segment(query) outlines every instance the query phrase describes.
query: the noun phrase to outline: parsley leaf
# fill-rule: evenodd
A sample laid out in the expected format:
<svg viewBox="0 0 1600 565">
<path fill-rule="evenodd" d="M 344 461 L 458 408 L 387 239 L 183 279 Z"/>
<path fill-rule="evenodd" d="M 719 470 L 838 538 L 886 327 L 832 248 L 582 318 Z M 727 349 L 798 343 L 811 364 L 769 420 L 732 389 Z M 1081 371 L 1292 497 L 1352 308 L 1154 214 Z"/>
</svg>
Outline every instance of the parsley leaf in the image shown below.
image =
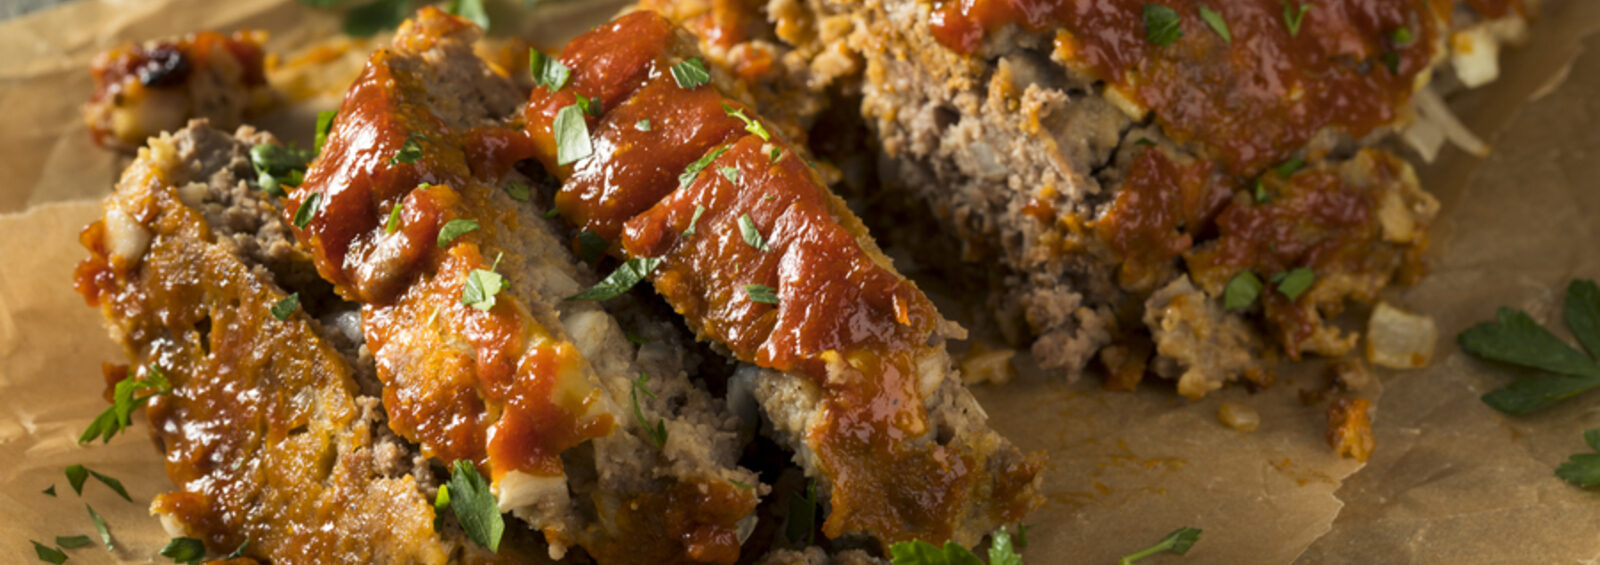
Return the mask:
<svg viewBox="0 0 1600 565">
<path fill-rule="evenodd" d="M 485 31 L 490 30 L 490 20 L 482 0 L 452 0 L 447 6 L 446 11 L 451 14 L 460 16 L 472 22 Z"/>
<path fill-rule="evenodd" d="M 637 131 L 644 132 L 648 132 L 652 130 L 651 119 L 641 119 L 635 123 L 634 127 Z"/>
<path fill-rule="evenodd" d="M 93 421 L 79 439 L 80 444 L 87 443 L 97 438 L 102 438 L 106 442 L 131 425 L 131 415 L 134 410 L 156 395 L 169 393 L 172 387 L 168 379 L 157 365 L 148 365 L 145 377 L 133 378 L 126 378 L 116 384 L 113 393 L 113 403 Z M 154 389 L 151 394 L 135 396 L 136 390 Z"/>
<path fill-rule="evenodd" d="M 131 498 L 124 486 L 118 479 L 108 476 L 93 470 L 86 469 L 90 475 L 109 488 L 127 501 L 132 502 Z"/>
<path fill-rule="evenodd" d="M 1563 463 L 1556 469 L 1555 474 L 1559 477 L 1577 486 L 1585 488 L 1590 488 L 1600 484 L 1600 453 L 1581 453 L 1570 456 L 1568 461 Z M 1586 444 L 1592 449 L 1600 452 L 1600 428 L 1585 430 L 1584 436 Z"/>
<path fill-rule="evenodd" d="M 1268 203 L 1271 199 L 1261 178 L 1258 177 L 1254 182 L 1253 193 L 1254 201 L 1258 203 Z"/>
<path fill-rule="evenodd" d="M 671 73 L 678 86 L 685 89 L 693 89 L 708 83 L 710 79 L 710 75 L 703 61 L 698 56 L 675 64 L 671 68 Z"/>
<path fill-rule="evenodd" d="M 1304 167 L 1306 163 L 1305 160 L 1299 157 L 1294 157 L 1277 166 L 1274 170 L 1280 177 L 1286 179 L 1290 177 L 1297 171 Z"/>
<path fill-rule="evenodd" d="M 1013 545 L 1009 532 L 1003 527 L 993 532 L 990 547 L 988 552 L 989 558 L 989 565 L 1022 565 L 1022 559 L 1016 552 L 1016 548 L 1025 545 L 1020 533 L 1017 544 Z"/>
<path fill-rule="evenodd" d="M 750 133 L 758 136 L 765 141 L 771 141 L 770 133 L 766 130 L 761 122 L 746 115 L 743 108 L 736 110 L 725 103 L 721 103 L 722 107 L 727 115 L 738 118 L 746 124 L 745 130 Z"/>
<path fill-rule="evenodd" d="M 92 543 L 91 539 L 85 535 L 79 535 L 75 536 L 57 536 L 55 539 L 57 545 L 65 549 L 73 549 L 86 546 Z"/>
<path fill-rule="evenodd" d="M 588 126 L 583 109 L 576 102 L 559 110 L 552 124 L 552 130 L 557 146 L 557 166 L 564 166 L 586 158 L 593 154 L 593 149 L 589 134 Z"/>
<path fill-rule="evenodd" d="M 1562 341 L 1520 310 L 1503 307 L 1497 313 L 1497 321 L 1479 324 L 1461 333 L 1457 341 L 1465 351 L 1481 358 L 1551 372 L 1559 375 L 1523 378 L 1483 396 L 1482 401 L 1503 412 L 1519 415 L 1535 412 L 1600 385 L 1600 363 Z M 1581 344 L 1592 353 L 1600 347 L 1600 291 L 1592 280 L 1576 280 L 1569 284 L 1564 312 L 1566 323 Z"/>
<path fill-rule="evenodd" d="M 52 497 L 57 497 L 56 488 L 53 483 L 50 487 L 41 491 L 42 493 Z"/>
<path fill-rule="evenodd" d="M 441 484 L 438 489 L 434 503 L 435 516 L 433 526 L 436 532 L 442 530 L 442 523 L 444 516 L 444 511 L 450 507 L 449 484 Z"/>
<path fill-rule="evenodd" d="M 1304 16 L 1312 7 L 1310 3 L 1299 2 L 1294 0 L 1283 0 L 1283 17 L 1291 37 L 1296 37 L 1300 29 Z"/>
<path fill-rule="evenodd" d="M 785 153 L 781 147 L 775 145 L 768 148 L 769 160 L 769 164 L 774 164 L 781 160 Z"/>
<path fill-rule="evenodd" d="M 1202 532 L 1199 528 L 1184 527 L 1174 531 L 1155 545 L 1123 557 L 1119 560 L 1119 565 L 1130 565 L 1136 561 L 1162 552 L 1167 551 L 1183 556 L 1198 540 Z"/>
<path fill-rule="evenodd" d="M 394 233 L 402 227 L 402 222 L 403 202 L 396 202 L 391 211 L 385 225 L 385 233 L 390 234 Z"/>
<path fill-rule="evenodd" d="M 202 541 L 194 538 L 184 537 L 177 537 L 170 540 L 168 544 L 160 550 L 160 555 L 171 558 L 176 563 L 198 563 L 206 557 L 206 551 Z"/>
<path fill-rule="evenodd" d="M 358 37 L 366 37 L 374 35 L 382 30 L 395 28 L 403 21 L 409 12 L 409 0 L 377 0 L 377 1 L 358 6 L 347 12 L 343 24 L 343 31 L 348 35 Z"/>
<path fill-rule="evenodd" d="M 539 50 L 530 48 L 529 55 L 529 63 L 530 73 L 534 80 L 536 85 L 545 87 L 551 92 L 558 91 L 564 87 L 570 76 L 571 70 L 558 59 L 546 55 Z"/>
<path fill-rule="evenodd" d="M 488 483 L 471 462 L 464 460 L 455 460 L 449 482 L 449 504 L 470 539 L 480 546 L 496 553 L 505 528 L 504 520 L 498 508 L 498 502 Z"/>
<path fill-rule="evenodd" d="M 501 258 L 497 257 L 490 270 L 476 269 L 470 271 L 463 289 L 461 299 L 463 304 L 485 312 L 490 311 L 496 302 L 496 295 L 504 288 L 504 278 L 494 270 Z"/>
<path fill-rule="evenodd" d="M 58 564 L 64 563 L 67 559 L 67 555 L 59 549 L 41 544 L 37 541 L 29 540 L 33 545 L 38 559 L 43 562 Z"/>
<path fill-rule="evenodd" d="M 583 230 L 577 236 L 580 260 L 593 264 L 601 258 L 610 246 L 609 242 L 595 232 L 588 230 Z"/>
<path fill-rule="evenodd" d="M 520 202 L 529 202 L 531 197 L 531 187 L 524 183 L 515 180 L 508 181 L 504 189 L 513 200 Z"/>
<path fill-rule="evenodd" d="M 576 103 L 582 110 L 586 114 L 599 117 L 603 114 L 600 97 L 592 97 L 594 98 L 587 97 L 581 94 L 575 94 Z"/>
<path fill-rule="evenodd" d="M 645 419 L 639 405 L 638 396 L 641 391 L 652 400 L 658 397 L 648 387 L 649 375 L 641 371 L 639 380 L 630 380 L 632 390 L 630 391 L 635 419 L 646 431 L 651 440 L 656 444 L 658 448 L 663 447 L 667 437 L 667 432 L 664 425 L 664 419 L 659 419 L 653 426 Z"/>
<path fill-rule="evenodd" d="M 640 258 L 636 257 L 623 262 L 619 267 L 604 279 L 589 289 L 566 299 L 568 301 L 582 301 L 586 300 L 603 301 L 622 295 L 639 282 L 647 277 L 664 259 L 657 257 L 651 257 Z"/>
<path fill-rule="evenodd" d="M 1177 12 L 1170 8 L 1159 4 L 1143 4 L 1143 17 L 1148 41 L 1162 47 L 1172 44 L 1182 37 L 1183 33 L 1180 24 L 1180 18 Z"/>
<path fill-rule="evenodd" d="M 764 252 L 770 249 L 748 214 L 742 214 L 738 219 L 738 224 L 744 241 L 750 246 Z"/>
<path fill-rule="evenodd" d="M 287 320 L 299 307 L 299 300 L 298 291 L 287 296 L 276 303 L 269 309 L 272 316 L 279 321 Z"/>
<path fill-rule="evenodd" d="M 1232 39 L 1229 29 L 1225 20 L 1221 14 L 1205 6 L 1200 6 L 1198 10 L 1202 20 L 1227 42 L 1231 44 Z"/>
<path fill-rule="evenodd" d="M 696 205 L 696 209 L 691 218 L 689 224 L 682 233 L 683 238 L 684 237 L 694 236 L 697 223 L 706 210 L 704 206 L 700 205 Z"/>
<path fill-rule="evenodd" d="M 1277 290 L 1293 301 L 1312 286 L 1315 281 L 1315 272 L 1305 267 L 1300 267 L 1283 274 L 1282 278 L 1277 283 Z"/>
<path fill-rule="evenodd" d="M 413 132 L 409 132 L 400 149 L 390 158 L 389 165 L 406 164 L 413 164 L 422 157 L 422 152 L 419 140 L 427 140 L 426 136 Z"/>
<path fill-rule="evenodd" d="M 224 559 L 233 559 L 243 557 L 247 548 L 250 544 L 252 540 L 248 536 L 247 538 Z"/>
<path fill-rule="evenodd" d="M 315 134 L 313 148 L 314 153 L 320 154 L 330 132 L 333 122 L 337 115 L 337 109 L 319 112 L 316 124 Z"/>
<path fill-rule="evenodd" d="M 943 548 L 921 540 L 914 540 L 890 545 L 890 551 L 893 565 L 983 565 L 982 561 L 968 549 L 952 541 L 947 541 Z"/>
<path fill-rule="evenodd" d="M 322 194 L 313 191 L 297 209 L 293 219 L 293 224 L 299 228 L 305 228 L 317 213 L 320 206 Z"/>
<path fill-rule="evenodd" d="M 790 497 L 785 530 L 785 536 L 791 543 L 809 546 L 814 543 L 817 506 L 816 483 L 811 480 L 803 494 Z"/>
<path fill-rule="evenodd" d="M 1398 46 L 1403 46 L 1409 44 L 1413 39 L 1412 33 L 1407 26 L 1401 26 L 1392 31 L 1390 35 L 1390 38 L 1393 43 Z"/>
<path fill-rule="evenodd" d="M 740 178 L 740 173 L 737 168 L 728 166 L 718 166 L 718 172 L 731 183 L 738 183 Z"/>
<path fill-rule="evenodd" d="M 69 481 L 69 484 L 78 496 L 82 496 L 82 488 L 88 477 L 88 471 L 86 467 L 80 464 L 75 464 L 65 468 L 65 474 Z"/>
<path fill-rule="evenodd" d="M 699 159 L 687 166 L 684 172 L 679 175 L 680 187 L 686 187 L 693 182 L 701 171 L 711 164 L 714 160 L 722 155 L 730 147 L 725 145 L 714 150 L 704 155 Z"/>
<path fill-rule="evenodd" d="M 90 505 L 86 504 L 86 508 L 93 522 L 101 540 L 108 551 L 115 551 L 113 540 L 108 527 L 104 520 Z"/>
<path fill-rule="evenodd" d="M 757 284 L 750 284 L 743 287 L 749 297 L 753 302 L 769 304 L 779 304 L 779 298 L 775 293 L 775 289 L 769 286 Z"/>
<path fill-rule="evenodd" d="M 257 184 L 262 191 L 275 196 L 282 196 L 286 194 L 284 187 L 298 186 L 303 180 L 303 176 L 312 154 L 295 148 L 272 144 L 259 144 L 252 147 L 249 152 L 253 168 L 257 174 Z"/>
<path fill-rule="evenodd" d="M 1251 271 L 1246 270 L 1240 272 L 1231 279 L 1224 289 L 1224 305 L 1227 310 L 1238 310 L 1247 308 L 1255 302 L 1264 286 L 1259 278 Z"/>
<path fill-rule="evenodd" d="M 445 248 L 456 239 L 465 234 L 480 229 L 479 223 L 472 219 L 465 219 L 457 218 L 449 221 L 441 228 L 437 236 L 437 245 L 441 248 Z"/>
</svg>

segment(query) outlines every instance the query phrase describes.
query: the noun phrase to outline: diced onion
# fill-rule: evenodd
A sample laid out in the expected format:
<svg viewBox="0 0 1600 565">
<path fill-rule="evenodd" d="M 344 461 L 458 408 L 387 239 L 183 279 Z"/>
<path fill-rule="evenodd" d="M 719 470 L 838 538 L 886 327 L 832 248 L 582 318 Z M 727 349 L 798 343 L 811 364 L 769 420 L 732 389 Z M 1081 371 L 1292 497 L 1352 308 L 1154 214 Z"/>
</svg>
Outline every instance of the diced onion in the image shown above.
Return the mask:
<svg viewBox="0 0 1600 565">
<path fill-rule="evenodd" d="M 1234 402 L 1227 402 L 1218 407 L 1218 418 L 1222 423 L 1235 430 L 1243 432 L 1251 432 L 1257 430 L 1260 424 L 1260 416 L 1256 410 L 1245 404 Z"/>
<path fill-rule="evenodd" d="M 1366 357 L 1372 364 L 1399 369 L 1413 369 L 1425 367 L 1431 362 L 1437 338 L 1437 330 L 1431 317 L 1410 313 L 1380 301 L 1368 321 Z"/>
</svg>

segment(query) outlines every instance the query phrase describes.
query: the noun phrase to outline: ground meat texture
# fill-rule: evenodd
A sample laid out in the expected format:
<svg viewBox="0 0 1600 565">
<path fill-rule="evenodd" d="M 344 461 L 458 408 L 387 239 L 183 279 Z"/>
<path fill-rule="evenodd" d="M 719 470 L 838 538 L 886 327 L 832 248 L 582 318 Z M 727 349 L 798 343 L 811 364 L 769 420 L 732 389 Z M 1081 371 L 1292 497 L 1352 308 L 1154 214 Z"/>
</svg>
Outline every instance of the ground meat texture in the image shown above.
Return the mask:
<svg viewBox="0 0 1600 565">
<path fill-rule="evenodd" d="M 1447 54 L 1452 10 L 1470 15 L 1452 23 L 1470 25 L 1489 13 L 1520 19 L 1522 6 L 1356 0 L 1317 4 L 1290 33 L 1280 1 L 1239 2 L 1220 10 L 1231 31 L 1231 43 L 1200 20 L 1195 3 L 1177 2 L 1181 40 L 1163 47 L 1148 40 L 1141 2 L 1053 2 L 994 0 L 935 2 L 813 0 L 769 3 L 765 15 L 796 58 L 845 48 L 863 64 L 861 73 L 832 78 L 838 91 L 861 93 L 859 112 L 885 156 L 877 172 L 885 182 L 866 184 L 859 195 L 873 206 L 868 218 L 884 218 L 881 233 L 954 282 L 987 290 L 992 321 L 1003 336 L 1030 346 L 1043 367 L 1076 375 L 1099 349 L 1118 339 L 1116 387 L 1129 387 L 1147 364 L 1143 306 L 1153 293 L 1187 272 L 1209 300 L 1220 300 L 1222 285 L 1256 259 L 1274 263 L 1270 248 L 1227 269 L 1214 269 L 1216 241 L 1280 243 L 1264 233 L 1289 233 L 1307 222 L 1361 208 L 1341 230 L 1302 230 L 1291 261 L 1260 276 L 1306 266 L 1316 271 L 1316 285 L 1296 300 L 1267 295 L 1265 306 L 1221 314 L 1246 317 L 1244 328 L 1259 326 L 1292 358 L 1307 352 L 1337 355 L 1353 341 L 1322 322 L 1347 300 L 1369 301 L 1378 288 L 1418 277 L 1432 205 L 1399 158 L 1380 150 L 1359 148 L 1411 118 L 1410 98 Z M 1297 190 L 1331 174 L 1331 193 L 1352 200 L 1381 199 L 1358 207 L 1296 199 Z M 1392 222 L 1406 237 L 1374 236 Z M 1301 209 L 1272 219 L 1274 205 Z M 1206 382 L 1232 380 L 1238 374 L 1210 374 Z M 1267 200 L 1287 184 L 1286 203 Z M 1256 231 L 1240 239 L 1246 215 Z M 1260 194 L 1262 211 L 1244 211 Z M 1348 243 L 1360 251 L 1330 253 Z M 1205 364 L 1217 370 L 1242 364 Z"/>
<path fill-rule="evenodd" d="M 287 218 L 307 205 L 318 211 L 295 234 L 312 248 L 320 273 L 362 306 L 362 331 L 376 361 L 392 428 L 440 461 L 471 460 L 494 482 L 500 502 L 549 540 L 553 558 L 576 545 L 602 563 L 730 563 L 739 558 L 740 536 L 765 488 L 751 471 L 738 467 L 737 420 L 691 382 L 686 355 L 670 329 L 642 322 L 626 303 L 609 312 L 594 303 L 563 300 L 597 281 L 593 273 L 577 262 L 539 208 L 510 195 L 510 183 L 531 183 L 511 166 L 532 152 L 531 145 L 511 118 L 523 94 L 473 53 L 479 30 L 430 6 L 403 25 L 391 47 L 377 51 L 346 97 L 324 148 L 291 198 Z M 440 242 L 447 223 L 473 221 L 477 228 Z M 612 311 L 629 320 L 628 330 L 650 340 L 641 346 L 631 343 Z"/>
<path fill-rule="evenodd" d="M 127 43 L 97 55 L 91 66 L 96 89 L 83 109 L 84 118 L 97 145 L 129 151 L 144 144 L 146 137 L 182 128 L 190 118 L 208 118 L 216 127 L 231 128 L 242 123 L 244 119 L 270 107 L 274 98 L 267 86 L 261 45 L 265 34 L 240 32 L 229 35 L 209 31 L 139 44 Z"/>
<path fill-rule="evenodd" d="M 154 396 L 147 408 L 151 431 L 165 451 L 168 474 L 178 489 L 158 496 L 151 507 L 172 534 L 201 538 L 213 554 L 226 554 L 249 540 L 244 555 L 273 562 L 304 563 L 329 561 L 442 563 L 452 559 L 512 559 L 543 554 L 533 543 L 509 543 L 498 557 L 473 548 L 459 531 L 442 535 L 433 531 L 432 477 L 414 461 L 415 447 L 388 434 L 374 397 L 361 396 L 355 350 L 342 350 L 315 317 L 337 301 L 311 299 L 324 289 L 283 283 L 283 274 L 309 268 L 305 252 L 282 238 L 275 202 L 250 186 L 249 146 L 275 140 L 244 128 L 234 137 L 197 122 L 179 132 L 154 138 L 124 173 L 105 205 L 106 215 L 83 231 L 82 240 L 91 253 L 77 268 L 77 289 L 105 315 L 112 338 L 125 346 L 131 366 L 121 378 L 138 376 L 157 366 L 172 382 L 173 393 Z M 308 299 L 284 321 L 276 320 L 268 311 L 292 291 Z"/>
<path fill-rule="evenodd" d="M 663 263 L 648 274 L 656 289 L 700 336 L 728 350 L 737 360 L 763 367 L 755 382 L 756 399 L 798 460 L 828 491 L 831 511 L 822 528 L 828 537 L 863 533 L 885 543 L 915 538 L 971 544 L 1001 523 L 1015 522 L 1034 506 L 1041 460 L 1023 454 L 984 425 L 984 416 L 959 381 L 941 341 L 961 331 L 941 318 L 917 287 L 894 271 L 858 220 L 825 186 L 803 151 L 770 129 L 729 118 L 738 112 L 754 124 L 764 123 L 745 101 L 723 95 L 729 79 L 713 72 L 712 85 L 680 85 L 670 68 L 699 55 L 687 37 L 658 15 L 637 11 L 574 40 L 559 57 L 573 71 L 570 89 L 536 88 L 523 115 L 539 159 L 565 183 L 555 201 L 574 226 L 604 234 L 622 226 L 617 253 L 630 258 L 659 258 Z M 569 164 L 556 161 L 560 142 L 552 126 L 560 110 L 573 107 L 578 96 L 600 101 L 607 112 L 585 118 L 595 155 Z M 646 130 L 632 127 L 639 115 L 669 116 Z M 763 286 L 777 298 L 760 298 Z"/>
</svg>

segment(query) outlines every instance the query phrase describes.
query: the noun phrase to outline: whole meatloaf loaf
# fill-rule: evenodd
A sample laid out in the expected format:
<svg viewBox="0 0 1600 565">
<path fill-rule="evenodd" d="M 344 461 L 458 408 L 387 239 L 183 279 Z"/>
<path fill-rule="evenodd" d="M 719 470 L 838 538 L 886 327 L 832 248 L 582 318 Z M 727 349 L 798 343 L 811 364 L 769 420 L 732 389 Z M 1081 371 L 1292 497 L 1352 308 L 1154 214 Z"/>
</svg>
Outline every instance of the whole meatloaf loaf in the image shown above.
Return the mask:
<svg viewBox="0 0 1600 565">
<path fill-rule="evenodd" d="M 1376 143 L 1394 131 L 1430 158 L 1445 139 L 1477 152 L 1486 149 L 1447 114 L 1438 92 L 1493 80 L 1498 44 L 1524 36 L 1529 5 L 1519 0 L 1142 1 L 1138 0 L 777 0 L 759 3 L 646 0 L 697 32 L 722 65 L 772 89 L 754 88 L 761 106 L 777 105 L 803 127 L 825 120 L 828 99 L 854 105 L 883 152 L 878 182 L 861 191 L 888 238 L 911 249 L 918 260 L 989 293 L 988 313 L 1007 339 L 1029 344 L 1041 365 L 1075 375 L 1099 355 L 1115 387 L 1132 387 L 1148 372 L 1177 379 L 1180 393 L 1195 398 L 1241 377 L 1263 385 L 1274 378 L 1260 360 L 1278 350 L 1296 360 L 1306 353 L 1342 356 L 1360 337 L 1326 323 L 1351 301 L 1370 303 L 1384 286 L 1419 278 L 1437 202 L 1419 187 L 1409 164 Z M 823 125 L 812 130 L 811 141 L 825 157 L 830 141 Z M 766 91 L 809 93 L 813 103 L 796 104 Z"/>
</svg>

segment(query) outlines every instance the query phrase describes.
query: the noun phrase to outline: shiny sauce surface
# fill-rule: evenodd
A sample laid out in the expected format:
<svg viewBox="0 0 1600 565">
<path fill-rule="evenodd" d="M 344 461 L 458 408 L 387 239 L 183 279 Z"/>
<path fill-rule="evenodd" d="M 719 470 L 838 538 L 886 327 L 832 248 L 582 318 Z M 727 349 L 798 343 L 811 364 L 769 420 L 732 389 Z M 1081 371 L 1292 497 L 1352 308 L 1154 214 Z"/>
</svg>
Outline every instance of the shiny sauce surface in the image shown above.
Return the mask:
<svg viewBox="0 0 1600 565">
<path fill-rule="evenodd" d="M 1246 0 L 1205 4 L 1222 15 L 1233 41 L 1227 41 L 1199 18 L 1199 2 L 1188 0 L 1161 1 L 1179 14 L 1182 37 L 1165 47 L 1150 41 L 1143 16 L 1146 0 L 946 0 L 938 5 L 932 17 L 932 31 L 939 43 L 960 53 L 977 53 L 988 33 L 1012 23 L 1033 31 L 1058 30 L 1055 55 L 1069 66 L 1094 77 L 1151 112 L 1169 135 L 1180 142 L 1197 141 L 1235 175 L 1250 176 L 1291 155 L 1324 128 L 1337 128 L 1356 138 L 1393 121 L 1413 90 L 1418 74 L 1429 66 L 1441 22 L 1449 18 L 1450 4 L 1440 0 L 1331 0 L 1303 3 L 1310 8 L 1297 18 L 1286 15 L 1285 1 Z"/>
<path fill-rule="evenodd" d="M 1214 162 L 1202 160 L 1179 163 L 1156 148 L 1141 147 L 1108 211 L 1093 224 L 1098 237 L 1113 249 L 1121 259 L 1117 281 L 1123 288 L 1150 291 L 1168 275 L 1170 263 L 1193 246 L 1197 235 L 1203 232 L 1211 219 L 1229 199 L 1232 193 L 1227 181 L 1213 177 Z"/>
</svg>

